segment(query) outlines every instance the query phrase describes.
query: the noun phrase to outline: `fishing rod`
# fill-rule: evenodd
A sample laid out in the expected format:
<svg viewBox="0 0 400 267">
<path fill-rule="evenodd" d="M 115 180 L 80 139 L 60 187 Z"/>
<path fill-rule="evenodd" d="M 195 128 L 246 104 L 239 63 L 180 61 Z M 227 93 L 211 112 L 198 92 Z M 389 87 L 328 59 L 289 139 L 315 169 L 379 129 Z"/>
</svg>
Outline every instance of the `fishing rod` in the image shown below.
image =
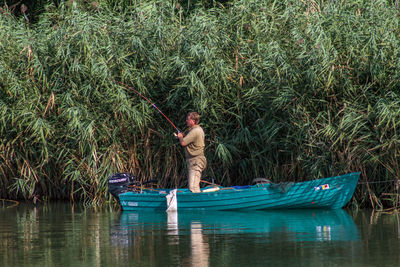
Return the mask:
<svg viewBox="0 0 400 267">
<path fill-rule="evenodd" d="M 134 88 L 127 85 L 121 82 L 117 81 L 116 82 L 126 88 L 130 89 L 140 96 L 153 106 L 170 124 L 176 129 L 179 134 L 181 132 L 169 118 L 153 103 L 145 96 L 135 89 Z"/>
</svg>

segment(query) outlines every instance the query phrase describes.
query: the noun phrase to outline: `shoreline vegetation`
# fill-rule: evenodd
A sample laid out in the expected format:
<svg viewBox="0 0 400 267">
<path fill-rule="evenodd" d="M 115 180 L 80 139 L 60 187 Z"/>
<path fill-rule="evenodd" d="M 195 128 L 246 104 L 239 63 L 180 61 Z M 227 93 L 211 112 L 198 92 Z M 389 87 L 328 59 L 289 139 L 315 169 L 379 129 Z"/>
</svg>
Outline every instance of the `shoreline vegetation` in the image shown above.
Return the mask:
<svg viewBox="0 0 400 267">
<path fill-rule="evenodd" d="M 248 184 L 256 177 L 265 177 L 275 183 L 327 177 L 360 170 L 362 176 L 350 206 L 394 209 L 399 208 L 400 150 L 399 126 L 400 120 L 400 12 L 397 1 L 302 1 L 240 0 L 234 1 L 122 0 L 70 1 L 35 1 L 30 5 L 15 1 L 0 1 L 0 198 L 14 200 L 23 199 L 37 201 L 66 200 L 98 205 L 111 201 L 107 188 L 107 177 L 116 172 L 131 172 L 144 182 L 156 178 L 160 187 L 187 186 L 183 152 L 173 135 L 174 129 L 153 107 L 118 82 L 131 86 L 150 99 L 180 128 L 184 128 L 186 112 L 196 110 L 202 115 L 201 124 L 206 133 L 206 155 L 209 165 L 204 175 L 221 185 Z"/>
</svg>

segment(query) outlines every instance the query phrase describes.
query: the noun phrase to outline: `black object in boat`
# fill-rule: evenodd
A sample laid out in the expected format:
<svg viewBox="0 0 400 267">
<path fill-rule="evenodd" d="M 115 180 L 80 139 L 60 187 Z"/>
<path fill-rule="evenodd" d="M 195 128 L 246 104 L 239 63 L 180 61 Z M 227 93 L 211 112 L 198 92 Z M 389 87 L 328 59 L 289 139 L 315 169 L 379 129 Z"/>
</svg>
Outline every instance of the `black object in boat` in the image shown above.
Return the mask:
<svg viewBox="0 0 400 267">
<path fill-rule="evenodd" d="M 108 190 L 119 202 L 119 194 L 123 193 L 128 191 L 130 186 L 137 185 L 138 182 L 133 174 L 129 173 L 118 173 L 110 176 L 108 180 Z"/>
</svg>

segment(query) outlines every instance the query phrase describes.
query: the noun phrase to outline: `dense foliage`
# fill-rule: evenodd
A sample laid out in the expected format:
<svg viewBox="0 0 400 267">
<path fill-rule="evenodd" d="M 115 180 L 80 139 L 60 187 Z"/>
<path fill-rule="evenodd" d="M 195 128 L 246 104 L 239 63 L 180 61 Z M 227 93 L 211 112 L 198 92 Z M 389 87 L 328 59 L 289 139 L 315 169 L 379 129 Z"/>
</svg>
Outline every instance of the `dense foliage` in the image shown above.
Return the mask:
<svg viewBox="0 0 400 267">
<path fill-rule="evenodd" d="M 160 186 L 185 186 L 186 181 L 183 151 L 172 135 L 174 130 L 160 114 L 131 90 L 117 82 L 132 86 L 150 99 L 181 128 L 185 128 L 185 116 L 188 111 L 198 110 L 207 136 L 206 156 L 209 162 L 205 175 L 224 185 L 250 183 L 254 177 L 266 177 L 275 182 L 323 177 L 354 171 L 362 171 L 362 181 L 374 184 L 358 186 L 357 195 L 358 204 L 374 203 L 382 193 L 395 193 L 394 180 L 400 177 L 399 157 L 400 153 L 398 123 L 400 119 L 400 78 L 399 11 L 395 3 L 388 1 L 276 1 L 254 0 L 219 1 L 123 1 L 61 1 L 56 5 L 51 1 L 46 1 L 33 24 L 26 16 L 12 14 L 5 6 L 0 12 L 0 112 L 1 116 L 0 177 L 1 198 L 80 199 L 101 204 L 107 197 L 107 178 L 111 173 L 129 171 L 146 180 L 158 177 Z"/>
</svg>

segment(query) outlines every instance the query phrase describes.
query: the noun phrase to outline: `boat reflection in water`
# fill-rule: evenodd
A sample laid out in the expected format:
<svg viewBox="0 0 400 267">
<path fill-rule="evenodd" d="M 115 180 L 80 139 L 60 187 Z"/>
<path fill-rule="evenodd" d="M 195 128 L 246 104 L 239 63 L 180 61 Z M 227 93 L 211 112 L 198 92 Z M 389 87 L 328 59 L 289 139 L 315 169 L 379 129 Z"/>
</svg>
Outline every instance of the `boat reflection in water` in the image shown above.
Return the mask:
<svg viewBox="0 0 400 267">
<path fill-rule="evenodd" d="M 220 242 L 238 242 L 244 238 L 248 241 L 255 237 L 258 242 L 268 243 L 272 245 L 279 240 L 290 242 L 358 241 L 360 238 L 358 230 L 351 216 L 345 210 L 339 209 L 337 210 L 284 210 L 243 212 L 237 211 L 201 212 L 122 212 L 119 222 L 113 227 L 111 235 L 115 246 L 124 247 L 136 247 L 145 240 L 158 240 L 168 246 L 181 246 L 190 247 L 191 261 L 195 266 L 205 266 L 209 265 L 210 247 L 216 239 Z"/>
<path fill-rule="evenodd" d="M 359 239 L 359 235 L 358 230 L 352 218 L 346 211 L 341 209 L 335 210 L 319 210 L 290 210 L 260 211 L 242 212 L 238 211 L 196 212 L 122 212 L 120 219 L 120 227 L 125 230 L 130 231 L 134 231 L 136 235 L 146 235 L 150 229 L 154 230 L 167 231 L 169 235 L 181 235 L 190 234 L 191 228 L 200 229 L 203 234 L 235 234 L 242 233 L 267 235 L 276 232 L 283 232 L 291 236 L 292 241 L 332 241 L 336 240 L 345 241 L 355 240 Z"/>
</svg>

